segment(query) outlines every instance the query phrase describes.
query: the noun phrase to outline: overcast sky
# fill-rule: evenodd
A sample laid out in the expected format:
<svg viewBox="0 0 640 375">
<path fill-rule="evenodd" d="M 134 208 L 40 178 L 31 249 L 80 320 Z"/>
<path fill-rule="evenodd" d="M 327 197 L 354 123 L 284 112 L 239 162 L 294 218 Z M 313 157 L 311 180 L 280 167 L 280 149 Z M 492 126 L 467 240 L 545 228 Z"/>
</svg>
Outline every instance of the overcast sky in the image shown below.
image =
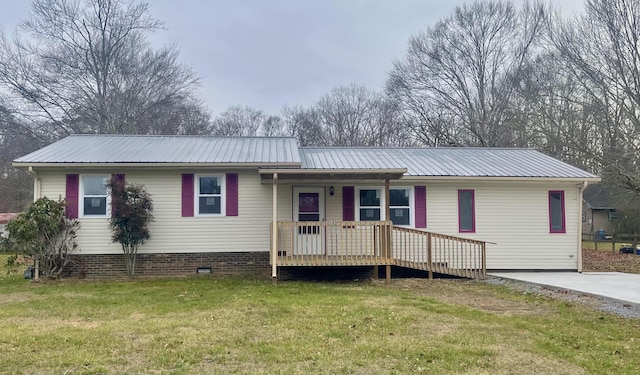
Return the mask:
<svg viewBox="0 0 640 375">
<path fill-rule="evenodd" d="M 152 16 L 165 22 L 166 30 L 156 33 L 151 40 L 158 44 L 174 44 L 179 48 L 181 59 L 202 77 L 201 97 L 214 114 L 219 114 L 232 105 L 250 106 L 270 114 L 278 114 L 284 105 L 311 105 L 336 86 L 354 83 L 378 90 L 382 88 L 394 61 L 403 57 L 410 37 L 452 13 L 455 7 L 466 2 L 459 0 L 149 0 Z M 28 17 L 30 6 L 27 0 L 0 0 L 0 23 L 6 32 L 11 34 L 20 21 Z M 551 2 L 568 16 L 582 11 L 584 0 L 556 0 Z"/>
</svg>

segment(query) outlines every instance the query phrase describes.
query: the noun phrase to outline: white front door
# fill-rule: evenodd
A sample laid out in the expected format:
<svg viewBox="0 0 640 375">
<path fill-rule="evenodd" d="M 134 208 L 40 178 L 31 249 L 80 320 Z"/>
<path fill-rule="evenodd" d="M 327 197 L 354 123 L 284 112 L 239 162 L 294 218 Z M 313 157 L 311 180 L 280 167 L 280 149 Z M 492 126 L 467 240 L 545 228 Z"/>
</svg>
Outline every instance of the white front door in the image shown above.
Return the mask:
<svg viewBox="0 0 640 375">
<path fill-rule="evenodd" d="M 321 222 L 325 221 L 325 192 L 323 187 L 293 187 L 293 220 L 300 222 Z M 295 229 L 293 250 L 295 255 L 316 255 L 325 254 L 325 248 L 324 244 L 325 238 L 325 231 L 322 227 L 316 226 L 300 226 Z"/>
</svg>

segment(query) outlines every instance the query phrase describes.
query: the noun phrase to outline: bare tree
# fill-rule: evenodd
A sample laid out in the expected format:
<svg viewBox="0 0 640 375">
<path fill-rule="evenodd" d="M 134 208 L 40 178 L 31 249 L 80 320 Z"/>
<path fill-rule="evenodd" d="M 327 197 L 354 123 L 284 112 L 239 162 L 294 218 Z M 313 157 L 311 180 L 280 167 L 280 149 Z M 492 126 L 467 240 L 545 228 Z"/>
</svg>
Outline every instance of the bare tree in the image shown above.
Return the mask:
<svg viewBox="0 0 640 375">
<path fill-rule="evenodd" d="M 322 97 L 315 105 L 307 109 L 299 108 L 286 108 L 284 112 L 289 132 L 297 137 L 302 145 L 356 146 L 368 146 L 399 145 L 406 144 L 409 140 L 404 133 L 404 129 L 398 116 L 399 112 L 397 105 L 381 94 L 370 90 L 362 86 L 353 85 L 336 87 L 328 94 Z"/>
<path fill-rule="evenodd" d="M 597 164 L 596 171 L 600 173 L 607 179 L 636 193 L 640 194 L 640 105 L 640 3 L 636 1 L 614 0 L 587 0 L 585 14 L 575 21 L 564 21 L 557 19 L 558 26 L 553 29 L 552 40 L 563 60 L 566 72 L 576 84 L 581 95 L 580 102 L 589 114 L 584 120 L 591 130 L 589 134 L 592 138 L 590 142 L 575 147 L 581 147 L 585 155 Z"/>
<path fill-rule="evenodd" d="M 33 179 L 27 172 L 13 168 L 12 161 L 16 158 L 34 150 L 47 144 L 49 139 L 47 134 L 35 134 L 30 131 L 24 132 L 25 126 L 13 115 L 15 114 L 0 102 L 0 212 L 16 212 L 21 211 L 27 207 L 33 200 Z"/>
<path fill-rule="evenodd" d="M 390 95 L 403 106 L 406 120 L 411 123 L 417 138 L 430 145 L 452 144 L 486 146 L 526 146 L 527 139 L 516 136 L 527 134 L 526 128 L 513 132 L 521 123 L 511 116 L 516 82 L 527 62 L 536 52 L 545 24 L 545 9 L 543 5 L 526 3 L 521 9 L 517 10 L 511 2 L 483 1 L 457 7 L 453 15 L 440 21 L 434 26 L 410 39 L 408 51 L 404 60 L 397 62 L 389 78 L 387 88 Z"/>
<path fill-rule="evenodd" d="M 212 133 L 215 135 L 238 136 L 254 136 L 259 135 L 263 128 L 267 118 L 263 112 L 249 107 L 232 106 L 215 119 L 212 124 Z"/>
<path fill-rule="evenodd" d="M 319 120 L 317 112 L 312 108 L 307 109 L 300 106 L 292 107 L 285 106 L 282 111 L 285 127 L 285 132 L 290 135 L 295 137 L 300 145 L 305 146 L 324 146 L 328 145 L 326 138 L 322 128 L 321 121 Z"/>
<path fill-rule="evenodd" d="M 58 137 L 73 133 L 122 133 L 139 134 L 154 133 L 155 121 L 168 112 L 202 110 L 193 95 L 199 80 L 192 71 L 178 62 L 178 53 L 174 47 L 166 47 L 155 51 L 145 37 L 149 33 L 159 30 L 162 26 L 161 22 L 150 18 L 147 3 L 134 4 L 124 0 L 32 0 L 32 12 L 30 18 L 20 26 L 27 35 L 26 39 L 18 33 L 10 40 L 5 34 L 0 35 L 0 87 L 9 92 L 20 111 L 20 120 L 34 129 L 48 126 L 48 133 Z M 179 132 L 183 130 L 183 124 L 177 124 L 174 129 L 164 130 Z"/>
</svg>

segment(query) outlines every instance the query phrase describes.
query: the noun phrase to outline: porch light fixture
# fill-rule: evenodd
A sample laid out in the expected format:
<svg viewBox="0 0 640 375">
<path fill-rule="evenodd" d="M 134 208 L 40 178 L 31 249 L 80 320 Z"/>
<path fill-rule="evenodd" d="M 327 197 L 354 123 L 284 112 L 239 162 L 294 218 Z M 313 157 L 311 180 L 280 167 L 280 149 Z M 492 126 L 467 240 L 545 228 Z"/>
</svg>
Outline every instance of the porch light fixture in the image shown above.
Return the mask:
<svg viewBox="0 0 640 375">
<path fill-rule="evenodd" d="M 329 193 L 330 196 L 333 196 L 335 192 L 334 186 L 330 186 Z"/>
</svg>

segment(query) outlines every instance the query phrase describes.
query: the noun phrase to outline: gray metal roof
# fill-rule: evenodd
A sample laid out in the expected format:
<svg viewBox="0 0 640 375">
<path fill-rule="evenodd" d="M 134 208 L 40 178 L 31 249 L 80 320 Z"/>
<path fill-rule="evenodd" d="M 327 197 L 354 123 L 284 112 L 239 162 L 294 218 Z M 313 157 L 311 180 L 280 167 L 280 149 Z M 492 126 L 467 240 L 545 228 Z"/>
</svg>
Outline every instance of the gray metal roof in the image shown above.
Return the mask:
<svg viewBox="0 0 640 375">
<path fill-rule="evenodd" d="M 15 160 L 14 165 L 18 166 L 107 164 L 183 164 L 204 165 L 233 164 L 252 165 L 273 168 L 299 168 L 303 174 L 305 169 L 346 170 L 407 169 L 406 176 L 502 177 L 537 177 L 598 179 L 594 175 L 531 149 L 485 148 L 396 148 L 374 147 L 298 147 L 294 137 L 225 137 L 203 136 L 143 136 L 121 135 L 72 135 L 39 150 Z"/>
<path fill-rule="evenodd" d="M 468 177 L 538 177 L 561 178 L 580 178 L 593 179 L 599 177 L 531 149 L 485 148 L 395 148 L 373 147 L 352 148 L 316 147 L 305 147 L 300 149 L 302 168 L 321 169 L 358 169 L 407 168 L 407 176 L 445 176 Z"/>
<path fill-rule="evenodd" d="M 299 166 L 301 161 L 295 138 L 283 137 L 224 137 L 202 136 L 140 136 L 118 135 L 72 135 L 48 146 L 15 160 L 14 165 L 45 164 L 106 164 L 129 163 L 148 163 L 171 164 L 175 163 L 198 164 L 215 164 L 219 163 L 285 166 Z"/>
</svg>

